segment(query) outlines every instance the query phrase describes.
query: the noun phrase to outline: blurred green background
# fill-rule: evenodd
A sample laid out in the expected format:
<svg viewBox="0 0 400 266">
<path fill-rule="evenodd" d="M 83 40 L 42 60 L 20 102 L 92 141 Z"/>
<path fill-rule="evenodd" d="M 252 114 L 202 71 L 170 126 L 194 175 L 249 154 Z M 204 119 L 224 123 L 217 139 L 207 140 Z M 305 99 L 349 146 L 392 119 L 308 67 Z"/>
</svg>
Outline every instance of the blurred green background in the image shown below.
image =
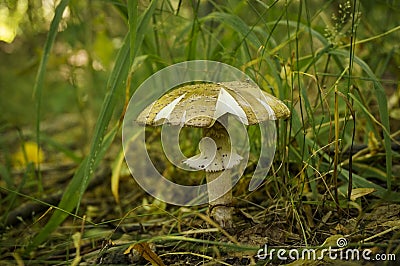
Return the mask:
<svg viewBox="0 0 400 266">
<path fill-rule="evenodd" d="M 154 15 L 151 31 L 147 33 L 141 51 L 149 56 L 145 66 L 133 81 L 136 88 L 141 81 L 161 67 L 180 61 L 194 59 L 203 59 L 218 60 L 238 66 L 248 63 L 237 50 L 240 43 L 237 33 L 226 24 L 223 30 L 217 28 L 221 22 L 216 19 L 194 25 L 192 18 L 196 15 L 201 18 L 215 11 L 226 11 L 241 18 L 243 22 L 251 27 L 275 21 L 282 18 L 307 24 L 324 36 L 328 29 L 335 34 L 333 14 L 338 15 L 340 1 L 304 1 L 300 15 L 297 1 L 225 1 L 161 1 Z M 43 95 L 43 118 L 53 118 L 61 113 L 72 113 L 83 112 L 92 115 L 96 114 L 106 91 L 106 81 L 118 50 L 127 30 L 125 18 L 118 9 L 119 1 L 91 1 L 71 1 L 63 16 L 58 35 L 47 66 L 47 72 Z M 0 117 L 1 121 L 14 125 L 31 125 L 35 120 L 35 101 L 32 89 L 49 26 L 54 14 L 55 0 L 1 0 L 0 5 Z M 389 96 L 396 91 L 399 78 L 399 30 L 387 36 L 375 38 L 371 41 L 356 47 L 356 55 L 363 59 L 383 82 Z M 360 17 L 357 23 L 356 40 L 363 40 L 383 33 L 398 27 L 399 4 L 395 1 L 360 1 L 356 2 Z M 275 54 L 283 64 L 290 59 L 292 53 L 297 52 L 302 56 L 310 49 L 309 42 L 299 42 L 299 47 L 286 45 Z M 348 43 L 349 39 L 348 31 L 351 25 L 347 23 L 334 39 L 339 45 Z M 276 41 L 275 46 L 289 34 L 284 25 L 280 25 L 273 33 L 271 41 Z M 264 28 L 257 28 L 256 35 L 263 36 L 260 30 L 272 30 L 273 24 Z M 193 43 L 191 38 L 198 38 L 196 52 L 190 47 Z M 141 1 L 142 9 L 147 5 L 147 1 Z M 254 59 L 257 51 L 249 51 Z M 207 31 L 214 30 L 222 35 Z"/>
</svg>

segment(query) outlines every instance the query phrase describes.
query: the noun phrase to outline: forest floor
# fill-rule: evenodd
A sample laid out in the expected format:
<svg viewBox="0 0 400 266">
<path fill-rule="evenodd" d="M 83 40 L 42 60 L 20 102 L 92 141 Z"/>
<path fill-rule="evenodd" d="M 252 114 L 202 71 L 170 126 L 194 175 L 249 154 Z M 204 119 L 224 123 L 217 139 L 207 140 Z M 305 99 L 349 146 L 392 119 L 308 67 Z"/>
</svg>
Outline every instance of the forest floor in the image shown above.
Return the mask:
<svg viewBox="0 0 400 266">
<path fill-rule="evenodd" d="M 368 193 L 361 194 L 357 200 L 351 201 L 344 207 L 337 208 L 328 198 L 323 196 L 317 200 L 311 200 L 311 196 L 305 192 L 302 201 L 295 202 L 279 197 L 270 196 L 269 190 L 275 181 L 268 182 L 253 193 L 242 191 L 248 182 L 245 177 L 234 190 L 235 204 L 234 228 L 223 230 L 207 216 L 207 206 L 191 207 L 179 207 L 160 202 L 144 192 L 134 180 L 125 166 L 120 170 L 118 204 L 111 190 L 112 167 L 115 155 L 121 147 L 118 137 L 92 179 L 83 197 L 80 207 L 74 218 L 71 214 L 48 240 L 32 252 L 26 255 L 24 248 L 48 221 L 55 209 L 78 164 L 53 147 L 43 147 L 45 159 L 41 166 L 40 187 L 36 170 L 27 175 L 27 166 L 14 166 L 11 180 L 18 189 L 18 194 L 1 189 L 1 199 L 11 204 L 1 206 L 2 220 L 0 259 L 3 265 L 13 265 L 17 263 L 28 265 L 62 265 L 66 263 L 77 265 L 239 265 L 278 265 L 282 264 L 299 265 L 397 265 L 400 261 L 400 204 L 379 199 Z M 50 123 L 46 135 L 56 139 L 61 136 L 72 136 L 80 131 L 76 117 L 66 117 L 62 121 L 69 124 L 68 129 L 71 134 L 57 128 L 56 123 Z M 330 256 L 321 250 L 330 248 L 338 249 Z M 79 147 L 71 146 L 78 154 Z M 4 137 L 12 138 L 11 134 Z"/>
</svg>

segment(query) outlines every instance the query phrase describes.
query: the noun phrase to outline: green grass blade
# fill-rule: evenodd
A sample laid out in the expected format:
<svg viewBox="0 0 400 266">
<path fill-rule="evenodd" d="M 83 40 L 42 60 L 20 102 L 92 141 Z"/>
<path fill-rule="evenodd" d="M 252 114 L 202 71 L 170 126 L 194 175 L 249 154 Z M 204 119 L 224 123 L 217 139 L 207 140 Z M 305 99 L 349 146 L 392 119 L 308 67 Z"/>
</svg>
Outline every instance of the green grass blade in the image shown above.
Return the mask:
<svg viewBox="0 0 400 266">
<path fill-rule="evenodd" d="M 70 0 L 62 0 L 56 8 L 54 17 L 50 25 L 50 29 L 45 43 L 43 54 L 40 61 L 39 68 L 37 74 L 33 92 L 36 97 L 37 97 L 37 101 L 40 101 L 42 92 L 44 76 L 45 76 L 47 62 L 57 34 L 59 25 L 62 18 L 62 15 Z M 41 118 L 40 117 L 40 112 L 37 119 Z M 40 106 L 38 102 L 39 108 Z"/>
<path fill-rule="evenodd" d="M 55 14 L 53 19 L 50 25 L 50 27 L 44 47 L 43 55 L 42 55 L 33 90 L 33 94 L 36 99 L 36 141 L 40 147 L 40 127 L 41 113 L 42 97 L 43 85 L 46 69 L 47 64 L 51 50 L 53 46 L 58 30 L 59 25 L 62 18 L 63 13 L 65 9 L 68 5 L 70 1 L 68 0 L 62 0 L 57 6 L 55 10 Z M 41 182 L 40 164 L 38 173 L 39 179 L 39 189 L 41 190 Z"/>
<path fill-rule="evenodd" d="M 114 69 L 110 76 L 109 83 L 109 90 L 105 98 L 103 106 L 97 122 L 90 152 L 87 158 L 83 160 L 67 188 L 58 207 L 66 211 L 64 212 L 56 211 L 42 230 L 33 240 L 26 250 L 30 251 L 46 240 L 51 233 L 63 222 L 68 215 L 66 212 L 70 212 L 78 205 L 96 166 L 105 153 L 105 150 L 112 141 L 116 133 L 116 128 L 114 133 L 109 135 L 103 142 L 104 136 L 113 112 L 118 94 L 117 90 L 122 84 L 127 73 L 129 53 L 129 44 L 126 37 L 124 43 L 119 52 Z"/>
<path fill-rule="evenodd" d="M 128 13 L 127 8 L 125 2 L 126 1 L 120 0 L 108 0 L 106 1 L 114 6 L 114 7 L 120 14 L 124 19 L 127 19 L 128 17 Z"/>
<path fill-rule="evenodd" d="M 131 1 L 127 1 L 128 17 L 129 32 L 130 42 L 130 64 L 132 65 L 133 60 L 134 60 L 136 49 L 135 50 L 137 35 L 137 30 L 136 32 L 138 21 L 138 2 L 137 0 L 133 0 Z"/>
<path fill-rule="evenodd" d="M 107 129 L 111 120 L 112 115 L 120 95 L 124 93 L 122 90 L 130 67 L 130 59 L 131 35 L 129 32 L 118 54 L 115 65 L 109 79 L 107 87 L 107 92 L 95 127 L 89 154 L 79 167 L 66 190 L 58 207 L 66 211 L 64 212 L 56 211 L 41 232 L 33 239 L 32 243 L 28 246 L 27 251 L 32 250 L 45 240 L 69 215 L 65 212 L 70 212 L 75 208 L 78 210 L 84 192 L 98 164 L 103 157 L 107 149 L 114 138 L 119 127 L 118 125 L 105 137 Z M 150 21 L 151 16 L 155 9 L 155 1 L 153 1 L 144 14 L 140 18 L 139 24 L 137 30 L 135 39 L 136 45 L 134 45 L 135 50 L 133 55 L 137 55 L 138 50 L 146 32 Z"/>
<path fill-rule="evenodd" d="M 193 14 L 193 18 L 191 22 L 189 38 L 189 42 L 187 48 L 187 60 L 192 60 L 196 59 L 197 50 L 198 36 L 199 36 L 200 28 L 198 17 L 198 11 L 200 3 L 199 1 L 195 2 L 194 0 L 192 4 Z"/>
<path fill-rule="evenodd" d="M 118 96 L 117 90 L 122 87 L 131 65 L 135 61 L 131 56 L 136 57 L 140 46 L 143 40 L 156 5 L 157 1 L 152 1 L 150 5 L 139 19 L 139 23 L 135 32 L 128 32 L 128 37 L 125 38 L 124 44 L 120 51 L 108 84 L 108 92 L 103 103 L 102 107 L 95 129 L 91 147 L 86 166 L 84 176 L 84 181 L 81 188 L 80 198 L 78 202 L 78 208 L 79 206 L 80 200 L 93 173 L 95 168 L 95 164 L 98 160 L 97 155 L 102 146 L 103 139 L 117 102 Z M 137 12 L 137 7 L 132 6 L 128 6 L 128 14 L 132 15 L 136 14 L 134 10 Z M 130 17 L 129 20 L 130 26 L 135 27 L 136 25 L 135 18 Z M 132 45 L 135 50 L 131 53 L 130 49 Z M 132 41 L 136 44 L 131 43 Z"/>
<path fill-rule="evenodd" d="M 92 176 L 94 171 L 96 168 L 96 164 L 100 158 L 99 156 L 99 152 L 102 148 L 103 139 L 105 135 L 117 102 L 118 96 L 123 94 L 122 90 L 129 68 L 129 42 L 127 37 L 126 37 L 117 57 L 116 63 L 107 85 L 108 89 L 95 127 L 90 150 L 86 164 L 80 192 L 79 200 L 77 203 L 79 208 L 80 201 L 89 181 Z"/>
<path fill-rule="evenodd" d="M 382 199 L 386 199 L 397 202 L 400 201 L 399 193 L 395 193 L 388 195 L 387 190 L 383 187 L 368 180 L 367 180 L 361 176 L 354 173 L 352 175 L 352 182 L 354 187 L 357 188 L 374 188 L 375 190 L 376 191 L 372 193 L 377 197 Z M 344 178 L 345 180 L 349 181 L 349 171 L 345 170 L 346 169 L 341 169 L 340 176 Z"/>
<path fill-rule="evenodd" d="M 99 152 L 102 148 L 103 138 L 111 119 L 118 97 L 122 92 L 118 93 L 117 90 L 123 87 L 126 77 L 130 68 L 130 61 L 132 54 L 130 50 L 132 38 L 136 42 L 133 55 L 136 56 L 141 43 L 142 42 L 152 14 L 155 8 L 155 1 L 153 1 L 141 18 L 136 33 L 128 33 L 129 38 L 125 38 L 124 44 L 120 51 L 112 74 L 109 81 L 109 89 L 102 106 L 101 112 L 97 121 L 90 151 L 86 164 L 81 191 L 77 207 L 78 210 L 81 199 L 90 179 L 91 178 L 96 167 L 97 162 L 102 158 L 98 157 Z M 136 34 L 138 36 L 133 38 L 131 36 Z"/>
<path fill-rule="evenodd" d="M 54 140 L 54 139 L 47 135 L 42 133 L 41 135 L 41 139 L 42 139 L 44 143 L 52 147 L 58 151 L 62 153 L 70 159 L 74 161 L 74 162 L 78 164 L 81 163 L 82 159 L 82 158 L 75 154 L 74 151 L 71 150 L 67 147 Z"/>
<path fill-rule="evenodd" d="M 296 21 L 281 21 L 277 22 L 270 22 L 265 25 L 272 26 L 275 24 L 287 27 L 287 26 L 295 28 L 299 29 L 298 30 L 297 35 L 306 32 L 317 38 L 324 46 L 329 46 L 329 43 L 327 39 L 320 33 L 318 31 L 308 27 L 307 25 L 300 23 Z M 280 50 L 287 46 L 289 42 L 293 41 L 296 37 L 296 34 L 292 34 L 285 42 L 281 42 L 278 46 L 274 47 L 270 52 L 271 54 L 276 53 Z"/>
<path fill-rule="evenodd" d="M 234 30 L 240 34 L 243 38 L 243 41 L 247 41 L 257 49 L 259 49 L 262 45 L 261 41 L 259 40 L 257 36 L 254 32 L 252 28 L 247 25 L 241 18 L 236 15 L 227 13 L 218 12 L 214 12 L 209 15 L 201 19 L 201 21 L 215 20 L 228 25 Z"/>
<path fill-rule="evenodd" d="M 366 116 L 367 117 L 369 117 L 372 122 L 380 126 L 384 132 L 385 132 L 390 135 L 390 134 L 384 126 L 375 118 L 373 114 L 371 114 L 367 108 L 363 104 L 354 94 L 350 93 L 348 93 L 349 97 L 358 105 Z M 377 132 L 373 132 L 376 136 L 378 135 Z"/>
<path fill-rule="evenodd" d="M 79 199 L 81 187 L 83 186 L 85 167 L 87 165 L 88 157 L 82 161 L 82 162 L 76 171 L 71 181 L 68 185 L 58 206 L 48 222 L 42 229 L 33 239 L 31 243 L 27 246 L 26 251 L 28 253 L 35 249 L 39 245 L 48 239 L 50 234 L 67 218 L 76 206 Z M 99 153 L 98 158 L 102 158 L 107 150 L 107 149 L 112 142 L 117 132 L 118 127 L 116 126 L 108 135 L 104 140 L 104 142 L 102 145 L 102 149 Z M 95 165 L 96 167 L 101 160 L 97 160 Z M 74 217 L 78 217 L 75 213 Z"/>
<path fill-rule="evenodd" d="M 136 31 L 135 43 L 133 55 L 134 57 L 130 59 L 132 59 L 131 64 L 133 64 L 133 60 L 138 54 L 139 48 L 140 48 L 145 36 L 149 31 L 149 26 L 151 23 L 151 19 L 153 15 L 156 8 L 158 1 L 156 0 L 152 0 L 149 5 L 142 15 L 139 18 Z"/>
<path fill-rule="evenodd" d="M 50 204 L 47 202 L 39 199 L 33 196 L 28 195 L 20 192 L 20 188 L 18 188 L 15 190 L 3 187 L 0 187 L 1 190 L 3 190 L 13 196 L 18 196 L 22 198 L 25 198 L 30 201 L 39 203 L 48 207 L 51 208 L 55 209 L 61 212 L 65 212 L 67 215 L 72 216 L 78 219 L 83 219 L 83 218 L 74 214 L 75 213 L 68 212 L 54 205 Z M 5 212 L 7 213 L 1 217 L 5 219 L 7 218 L 7 216 L 8 212 Z M 89 223 L 94 225 L 96 223 L 94 223 L 90 221 L 86 221 Z M 24 182 L 26 181 L 24 180 L 23 180 Z"/>
<path fill-rule="evenodd" d="M 384 89 L 379 80 L 367 64 L 362 60 L 355 56 L 353 58 L 354 62 L 360 66 L 371 79 L 373 81 L 375 92 L 375 96 L 378 103 L 379 114 L 383 128 L 384 144 L 386 159 L 387 188 L 388 191 L 391 192 L 392 182 L 392 154 L 390 133 L 389 118 L 389 114 L 387 106 L 387 97 Z M 339 50 L 333 50 L 328 53 L 344 57 L 348 57 L 349 55 L 348 51 L 337 49 Z"/>
</svg>

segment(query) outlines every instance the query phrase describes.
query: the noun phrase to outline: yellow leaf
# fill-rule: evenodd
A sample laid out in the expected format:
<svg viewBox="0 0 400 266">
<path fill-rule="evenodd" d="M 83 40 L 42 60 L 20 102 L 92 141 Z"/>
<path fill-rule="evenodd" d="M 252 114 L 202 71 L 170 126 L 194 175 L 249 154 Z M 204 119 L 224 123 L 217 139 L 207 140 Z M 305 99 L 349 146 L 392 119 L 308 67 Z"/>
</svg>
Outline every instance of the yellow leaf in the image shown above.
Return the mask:
<svg viewBox="0 0 400 266">
<path fill-rule="evenodd" d="M 292 86 L 292 74 L 293 74 L 290 63 L 289 62 L 282 66 L 280 74 L 280 77 L 284 82 L 285 80 L 290 87 Z"/>
<path fill-rule="evenodd" d="M 78 266 L 82 258 L 80 254 L 80 252 L 82 236 L 80 232 L 77 232 L 72 235 L 72 237 L 73 243 L 76 250 L 76 255 L 72 263 L 70 264 L 73 266 Z"/>
<path fill-rule="evenodd" d="M 28 165 L 29 163 L 33 163 L 36 165 L 43 162 L 44 160 L 44 154 L 43 152 L 37 144 L 37 143 L 32 141 L 28 141 L 23 143 L 19 149 L 14 153 L 12 157 L 13 165 L 22 167 Z"/>
<path fill-rule="evenodd" d="M 400 108 L 393 108 L 395 109 L 391 109 L 389 114 L 391 118 L 398 120 L 400 120 Z"/>
<path fill-rule="evenodd" d="M 376 189 L 372 188 L 356 188 L 354 189 L 353 189 L 350 197 L 351 201 L 355 201 L 356 199 L 361 197 L 367 195 L 376 191 Z"/>
<path fill-rule="evenodd" d="M 119 181 L 122 164 L 124 160 L 124 154 L 122 149 L 121 149 L 118 155 L 113 164 L 112 169 L 111 186 L 111 190 L 116 202 L 119 204 L 120 203 L 119 196 Z"/>
<path fill-rule="evenodd" d="M 379 150 L 380 143 L 379 142 L 376 138 L 374 133 L 371 130 L 368 134 L 368 147 L 372 155 L 377 153 Z"/>
</svg>

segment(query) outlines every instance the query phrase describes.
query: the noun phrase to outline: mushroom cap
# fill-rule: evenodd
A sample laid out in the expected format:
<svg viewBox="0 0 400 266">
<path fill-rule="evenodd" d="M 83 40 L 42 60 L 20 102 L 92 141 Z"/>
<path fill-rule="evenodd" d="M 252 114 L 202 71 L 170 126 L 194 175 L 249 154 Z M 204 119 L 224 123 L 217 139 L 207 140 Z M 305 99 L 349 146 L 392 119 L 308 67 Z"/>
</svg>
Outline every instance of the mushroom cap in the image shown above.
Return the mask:
<svg viewBox="0 0 400 266">
<path fill-rule="evenodd" d="M 252 125 L 269 120 L 274 120 L 282 118 L 287 118 L 291 115 L 287 106 L 277 98 L 261 90 L 257 87 L 248 82 L 242 82 L 234 81 L 232 82 L 208 83 L 202 83 L 191 85 L 185 85 L 170 91 L 148 106 L 140 113 L 136 120 L 139 124 L 146 125 L 157 126 L 163 124 L 167 124 L 197 127 L 211 127 L 217 119 L 225 114 L 229 113 L 235 116 L 245 125 Z"/>
</svg>

